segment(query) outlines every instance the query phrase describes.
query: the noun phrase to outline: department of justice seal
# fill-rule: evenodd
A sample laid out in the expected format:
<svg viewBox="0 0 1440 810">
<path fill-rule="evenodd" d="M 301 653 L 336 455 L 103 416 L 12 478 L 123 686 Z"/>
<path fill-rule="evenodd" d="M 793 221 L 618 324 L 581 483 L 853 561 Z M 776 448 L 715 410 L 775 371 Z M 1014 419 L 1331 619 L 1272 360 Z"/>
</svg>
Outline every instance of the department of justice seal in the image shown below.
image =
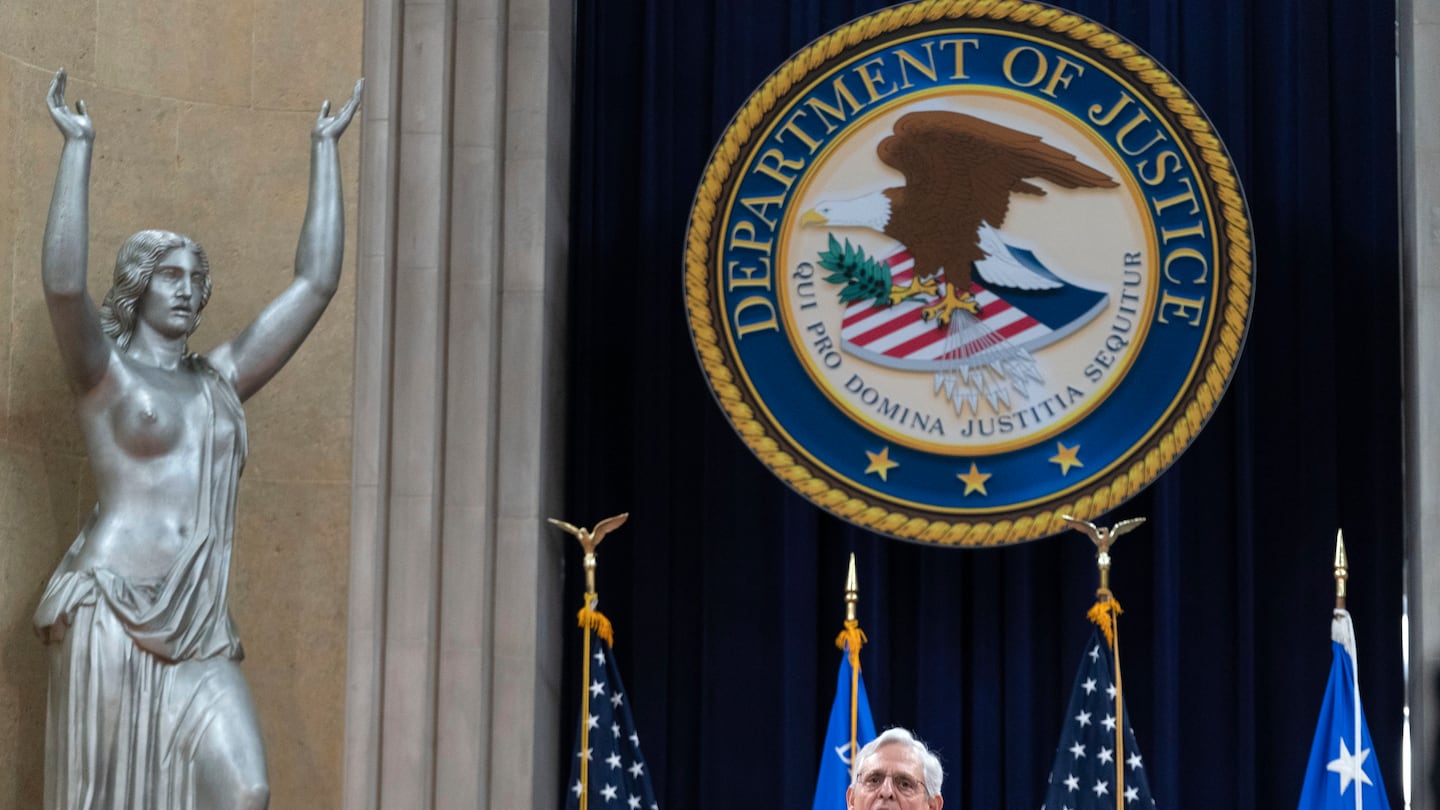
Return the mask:
<svg viewBox="0 0 1440 810">
<path fill-rule="evenodd" d="M 869 529 L 908 540 L 962 546 L 1009 544 L 1043 537 L 1066 528 L 1058 516 L 1099 517 L 1153 481 L 1188 447 L 1213 412 L 1236 366 L 1252 305 L 1253 249 L 1244 196 L 1223 145 L 1199 107 L 1163 68 L 1122 37 L 1080 16 L 1039 3 L 933 1 L 893 7 L 844 25 L 800 51 L 771 75 L 736 114 L 706 166 L 691 214 L 685 261 L 686 298 L 692 338 L 713 394 L 742 439 L 773 473 L 820 507 Z"/>
</svg>

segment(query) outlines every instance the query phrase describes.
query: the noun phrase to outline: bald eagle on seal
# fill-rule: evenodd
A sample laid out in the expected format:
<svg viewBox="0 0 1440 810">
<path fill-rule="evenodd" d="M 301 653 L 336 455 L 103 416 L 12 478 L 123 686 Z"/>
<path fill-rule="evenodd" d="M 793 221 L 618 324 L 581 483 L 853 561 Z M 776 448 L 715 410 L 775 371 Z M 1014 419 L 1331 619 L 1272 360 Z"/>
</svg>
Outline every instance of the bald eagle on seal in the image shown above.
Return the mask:
<svg viewBox="0 0 1440 810">
<path fill-rule="evenodd" d="M 943 298 L 923 309 L 924 317 L 946 324 L 957 308 L 979 315 L 979 307 L 971 293 L 972 266 L 978 266 L 983 279 L 991 284 L 1039 290 L 1056 286 L 1055 281 L 1041 277 L 1011 259 L 994 229 L 1004 222 L 1012 193 L 1045 196 L 1046 190 L 1028 181 L 1039 179 L 1067 189 L 1117 187 L 1117 183 L 1107 175 L 1079 162 L 1073 155 L 1042 142 L 1040 137 L 961 113 L 946 111 L 918 111 L 903 115 L 876 149 L 881 161 L 904 175 L 906 183 L 853 199 L 823 202 L 802 216 L 801 224 L 868 227 L 895 239 L 907 247 L 915 263 L 911 285 L 891 289 L 891 304 L 921 293 L 936 295 L 941 271 L 946 282 Z"/>
</svg>

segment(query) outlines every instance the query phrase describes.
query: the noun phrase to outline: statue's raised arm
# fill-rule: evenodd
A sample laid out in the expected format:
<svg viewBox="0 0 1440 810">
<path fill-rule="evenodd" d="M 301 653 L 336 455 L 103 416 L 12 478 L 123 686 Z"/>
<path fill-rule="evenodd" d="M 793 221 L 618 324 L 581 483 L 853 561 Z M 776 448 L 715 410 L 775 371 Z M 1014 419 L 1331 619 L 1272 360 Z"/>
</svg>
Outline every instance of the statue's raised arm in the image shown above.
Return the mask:
<svg viewBox="0 0 1440 810">
<path fill-rule="evenodd" d="M 42 253 L 42 281 L 53 327 L 71 386 L 79 393 L 87 392 L 97 383 L 105 372 L 112 344 L 103 330 L 98 312 L 87 291 L 89 183 L 95 131 L 84 100 L 78 101 L 73 111 L 65 102 L 66 72 L 62 68 L 53 77 L 47 97 L 50 114 L 64 140 L 45 232 Z"/>
<path fill-rule="evenodd" d="M 322 106 L 311 137 L 311 160 L 308 202 L 296 252 L 294 282 L 238 335 L 210 354 L 211 365 L 231 379 L 242 401 L 255 393 L 290 359 L 318 320 L 337 289 L 340 279 L 344 240 L 344 213 L 337 142 L 350 124 L 359 105 L 364 79 L 355 84 L 352 96 L 333 117 L 328 99 Z"/>
</svg>

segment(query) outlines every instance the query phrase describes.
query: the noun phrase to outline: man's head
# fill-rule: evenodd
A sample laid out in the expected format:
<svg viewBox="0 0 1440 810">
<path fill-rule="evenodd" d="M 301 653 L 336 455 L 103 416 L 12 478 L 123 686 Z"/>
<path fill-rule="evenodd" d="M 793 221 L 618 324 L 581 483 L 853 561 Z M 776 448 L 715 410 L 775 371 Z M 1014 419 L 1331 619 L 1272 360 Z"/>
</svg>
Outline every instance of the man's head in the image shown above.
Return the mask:
<svg viewBox="0 0 1440 810">
<path fill-rule="evenodd" d="M 903 728 L 891 728 L 858 751 L 852 783 L 846 794 L 848 810 L 941 810 L 943 802 L 941 795 L 943 770 L 938 759 L 925 744 Z"/>
</svg>

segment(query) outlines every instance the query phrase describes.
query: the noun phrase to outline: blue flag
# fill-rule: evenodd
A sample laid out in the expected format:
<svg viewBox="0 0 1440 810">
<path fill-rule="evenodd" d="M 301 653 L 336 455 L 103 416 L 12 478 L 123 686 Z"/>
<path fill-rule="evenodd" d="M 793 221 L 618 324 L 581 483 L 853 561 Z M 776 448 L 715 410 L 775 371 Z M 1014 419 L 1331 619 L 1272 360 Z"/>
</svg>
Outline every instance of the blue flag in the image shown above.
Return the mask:
<svg viewBox="0 0 1440 810">
<path fill-rule="evenodd" d="M 850 784 L 852 672 L 856 688 L 856 751 L 877 736 L 862 675 L 851 667 L 848 645 L 842 654 L 835 696 L 826 732 L 812 810 L 846 810 L 845 793 Z"/>
<path fill-rule="evenodd" d="M 1355 645 L 1353 624 L 1347 611 L 1336 610 L 1332 623 L 1332 664 L 1299 801 L 1298 810 L 1389 810 L 1389 804 L 1360 700 L 1355 665 Z"/>
<path fill-rule="evenodd" d="M 659 810 L 620 675 L 611 647 L 596 631 L 587 629 L 591 637 L 591 652 L 588 712 L 582 712 L 566 799 L 566 810 L 576 810 L 581 807 L 581 795 L 586 795 L 586 807 L 590 810 Z M 587 763 L 588 794 L 581 777 L 581 759 Z M 588 730 L 588 737 L 582 739 L 581 730 Z"/>
<path fill-rule="evenodd" d="M 1123 692 L 1117 692 L 1112 674 L 1114 670 L 1111 649 L 1100 630 L 1096 628 L 1085 648 L 1065 716 L 1042 810 L 1115 810 L 1118 798 L 1128 810 L 1150 810 L 1154 805 L 1143 764 L 1143 760 L 1129 721 L 1128 705 L 1123 703 Z M 1123 748 L 1117 744 L 1117 723 L 1123 727 Z M 1117 708 L 1117 693 L 1121 701 Z"/>
</svg>

